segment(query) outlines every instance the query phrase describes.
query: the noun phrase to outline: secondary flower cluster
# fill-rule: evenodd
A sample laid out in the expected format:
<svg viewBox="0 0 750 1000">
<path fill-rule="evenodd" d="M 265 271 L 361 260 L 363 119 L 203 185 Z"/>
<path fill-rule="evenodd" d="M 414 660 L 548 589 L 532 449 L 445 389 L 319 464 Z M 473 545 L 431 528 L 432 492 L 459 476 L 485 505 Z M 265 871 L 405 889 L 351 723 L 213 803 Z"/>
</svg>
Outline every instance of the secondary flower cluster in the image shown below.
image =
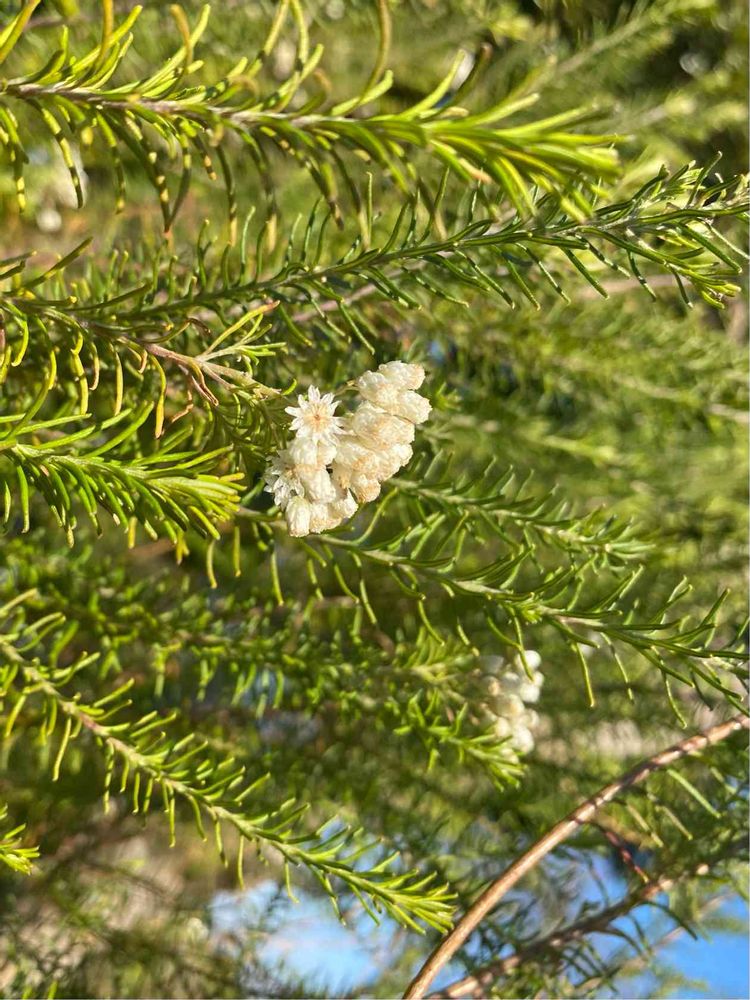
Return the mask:
<svg viewBox="0 0 750 1000">
<path fill-rule="evenodd" d="M 492 673 L 487 688 L 486 711 L 494 721 L 495 730 L 498 736 L 507 740 L 517 752 L 529 753 L 534 747 L 534 730 L 539 722 L 538 713 L 528 706 L 538 701 L 544 677 L 539 669 L 541 658 L 535 650 L 525 650 L 526 668 L 518 656 L 510 666 L 502 657 L 493 656 L 483 657 L 483 666 Z"/>
<path fill-rule="evenodd" d="M 286 408 L 292 419 L 293 439 L 271 461 L 266 473 L 266 486 L 280 509 L 284 511 L 291 535 L 299 537 L 332 529 L 353 515 L 360 504 L 372 501 L 379 495 L 382 483 L 410 461 L 416 426 L 427 419 L 431 409 L 429 401 L 417 392 L 425 377 L 424 369 L 419 365 L 393 361 L 380 365 L 377 371 L 366 372 L 354 383 L 362 400 L 351 414 L 335 416 L 337 404 L 332 393 L 321 395 L 318 387 L 312 386 L 307 395 L 298 397 L 298 406 Z"/>
</svg>

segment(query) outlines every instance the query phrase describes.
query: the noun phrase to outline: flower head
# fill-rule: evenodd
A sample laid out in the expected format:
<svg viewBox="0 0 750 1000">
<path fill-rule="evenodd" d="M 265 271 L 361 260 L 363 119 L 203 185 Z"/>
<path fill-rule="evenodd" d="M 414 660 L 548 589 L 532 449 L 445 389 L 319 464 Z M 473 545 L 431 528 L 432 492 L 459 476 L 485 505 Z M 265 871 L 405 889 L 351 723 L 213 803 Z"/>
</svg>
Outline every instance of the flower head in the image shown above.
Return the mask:
<svg viewBox="0 0 750 1000">
<path fill-rule="evenodd" d="M 311 386 L 306 397 L 302 395 L 298 395 L 298 406 L 288 407 L 284 411 L 293 417 L 291 427 L 300 440 L 306 439 L 316 443 L 334 444 L 341 432 L 341 419 L 333 414 L 337 405 L 331 392 L 322 396 L 317 386 Z"/>
<path fill-rule="evenodd" d="M 311 386 L 307 394 L 298 396 L 298 405 L 285 409 L 292 418 L 290 444 L 272 459 L 266 472 L 266 483 L 277 504 L 285 513 L 291 536 L 298 537 L 330 530 L 354 515 L 359 504 L 369 503 L 379 496 L 382 485 L 410 461 L 416 425 L 426 421 L 430 411 L 430 402 L 416 392 L 425 377 L 422 366 L 396 361 L 381 365 L 378 371 L 365 372 L 356 382 L 361 401 L 353 412 L 342 417 L 335 415 L 337 404 L 332 393 L 322 395 L 316 386 Z"/>
<path fill-rule="evenodd" d="M 284 449 L 274 456 L 265 473 L 266 490 L 273 494 L 275 502 L 283 511 L 291 499 L 296 496 L 302 496 L 305 489 L 296 472 L 294 461 L 288 449 Z"/>
</svg>

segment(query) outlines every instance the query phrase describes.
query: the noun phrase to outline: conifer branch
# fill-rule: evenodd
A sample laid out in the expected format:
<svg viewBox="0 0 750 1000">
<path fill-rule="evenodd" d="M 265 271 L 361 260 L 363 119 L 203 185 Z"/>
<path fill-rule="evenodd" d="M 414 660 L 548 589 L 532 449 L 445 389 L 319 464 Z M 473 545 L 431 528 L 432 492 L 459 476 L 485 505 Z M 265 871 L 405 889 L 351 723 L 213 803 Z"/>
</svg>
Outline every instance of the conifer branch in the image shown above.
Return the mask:
<svg viewBox="0 0 750 1000">
<path fill-rule="evenodd" d="M 35 847 L 24 846 L 24 824 L 5 830 L 0 830 L 0 864 L 4 864 L 13 871 L 25 874 L 30 874 L 33 867 L 33 862 L 39 855 L 39 849 Z M 0 823 L 4 823 L 8 815 L 8 807 L 3 804 L 0 808 Z"/>
<path fill-rule="evenodd" d="M 115 458 L 109 453 L 127 445 L 153 413 L 153 407 L 148 405 L 134 412 L 125 409 L 115 418 L 99 423 L 73 413 L 44 420 L 33 420 L 33 409 L 26 415 L 4 418 L 0 423 L 0 487 L 3 491 L 4 521 L 8 521 L 13 511 L 13 491 L 16 495 L 25 531 L 31 524 L 31 486 L 49 506 L 59 524 L 72 539 L 78 517 L 72 501 L 76 499 L 98 530 L 98 508 L 104 508 L 124 530 L 136 521 L 154 538 L 161 530 L 175 542 L 190 526 L 203 534 L 218 537 L 216 522 L 230 518 L 238 505 L 241 474 L 231 473 L 216 475 L 203 471 L 215 465 L 225 454 L 224 448 L 205 453 L 179 450 L 187 435 L 184 431 L 174 434 L 149 453 Z M 102 432 L 116 428 L 114 436 L 104 437 Z M 95 445 L 85 450 L 79 446 L 86 441 Z"/>
<path fill-rule="evenodd" d="M 459 526 L 439 510 L 423 517 L 418 524 L 397 530 L 383 542 L 371 537 L 378 513 L 359 537 L 349 538 L 333 533 L 322 534 L 312 543 L 318 561 L 337 568 L 336 578 L 349 595 L 358 595 L 372 621 L 378 620 L 364 586 L 363 562 L 391 575 L 400 592 L 410 600 L 431 635 L 441 642 L 446 636 L 430 618 L 428 597 L 448 596 L 452 610 L 451 623 L 442 622 L 442 629 L 452 629 L 461 640 L 470 644 L 471 627 L 463 621 L 465 600 L 470 611 L 481 615 L 490 630 L 512 648 L 522 649 L 524 630 L 543 624 L 553 628 L 578 658 L 591 704 L 595 698 L 583 649 L 590 646 L 613 658 L 623 672 L 625 668 L 618 651 L 623 648 L 643 657 L 662 673 L 667 683 L 673 678 L 691 687 L 703 684 L 720 691 L 738 710 L 744 707 L 729 679 L 745 656 L 731 644 L 715 648 L 707 645 L 718 624 L 717 616 L 726 595 L 719 598 L 712 609 L 696 622 L 688 625 L 683 618 L 668 619 L 671 611 L 687 589 L 681 584 L 661 606 L 648 613 L 639 608 L 637 614 L 621 600 L 641 573 L 637 572 L 616 581 L 609 591 L 587 603 L 577 598 L 586 566 L 562 566 L 540 577 L 537 569 L 535 583 L 520 587 L 514 583 L 522 570 L 534 567 L 533 550 L 519 544 L 493 561 L 478 565 L 467 557 L 469 538 L 482 538 L 488 522 L 461 517 Z M 237 515 L 273 529 L 281 527 L 281 522 L 242 507 Z M 350 572 L 360 581 L 345 582 Z"/>
<path fill-rule="evenodd" d="M 598 178 L 617 172 L 611 136 L 582 134 L 567 130 L 585 121 L 588 115 L 579 109 L 514 126 L 499 124 L 534 103 L 534 97 L 515 100 L 512 96 L 481 112 L 469 112 L 446 99 L 458 66 L 458 60 L 428 96 L 401 112 L 353 115 L 355 111 L 383 96 L 391 87 L 392 75 L 387 72 L 365 85 L 364 91 L 321 112 L 325 94 L 308 99 L 303 109 L 287 110 L 303 83 L 312 76 L 323 54 L 321 45 L 311 50 L 300 4 L 283 0 L 264 46 L 252 64 L 244 57 L 221 78 L 185 87 L 184 81 L 203 65 L 192 54 L 208 23 L 207 5 L 181 48 L 152 76 L 112 87 L 107 84 L 121 64 L 133 38 L 130 30 L 141 11 L 137 8 L 104 35 L 101 47 L 77 58 L 69 52 L 67 34 L 42 70 L 29 77 L 0 80 L 0 142 L 8 149 L 16 170 L 19 205 L 25 207 L 23 164 L 27 157 L 21 127 L 9 104 L 17 101 L 37 114 L 36 124 L 48 130 L 65 155 L 77 193 L 82 202 L 80 178 L 69 151 L 69 141 L 84 128 L 96 128 L 118 171 L 118 208 L 124 204 L 123 147 L 136 157 L 158 193 L 165 229 L 169 230 L 190 185 L 193 156 L 201 161 L 210 177 L 216 174 L 206 136 L 221 144 L 224 135 L 235 134 L 266 177 L 269 149 L 280 151 L 308 170 L 335 214 L 339 215 L 336 176 L 351 189 L 351 178 L 337 150 L 352 152 L 376 165 L 404 191 L 415 189 L 418 174 L 408 160 L 415 148 L 465 182 L 478 179 L 495 183 L 519 210 L 530 206 L 532 187 L 558 192 L 572 209 L 585 213 L 589 203 L 580 190 L 569 190 L 572 177 L 594 189 Z M 288 10 L 297 28 L 297 64 L 292 76 L 275 90 L 259 97 L 253 80 L 271 51 Z M 180 181 L 177 193 L 170 195 L 163 160 L 152 139 L 160 140 L 179 161 Z M 220 161 L 230 201 L 230 217 L 236 213 L 230 167 L 219 146 Z M 22 33 L 10 24 L 9 45 Z"/>
<path fill-rule="evenodd" d="M 220 855 L 224 856 L 220 829 L 225 825 L 233 827 L 244 840 L 273 847 L 281 855 L 289 879 L 289 866 L 305 866 L 315 875 L 337 908 L 333 879 L 340 879 L 376 920 L 379 910 L 417 931 L 422 921 L 437 928 L 449 925 L 450 897 L 446 887 L 431 886 L 432 878 L 412 871 L 402 874 L 392 872 L 396 854 L 383 859 L 371 869 L 359 870 L 353 864 L 373 847 L 356 832 L 340 826 L 324 835 L 325 822 L 315 835 L 298 834 L 295 829 L 305 808 L 289 802 L 274 812 L 252 816 L 244 805 L 267 776 L 249 784 L 242 768 L 237 768 L 231 759 L 215 762 L 204 754 L 204 745 L 190 735 L 177 740 L 166 734 L 170 720 L 152 712 L 135 722 L 122 719 L 129 683 L 89 705 L 77 697 L 69 698 L 59 689 L 91 661 L 87 656 L 70 667 L 52 670 L 25 658 L 5 640 L 0 644 L 7 665 L 3 688 L 5 697 L 18 674 L 25 681 L 20 708 L 34 695 L 42 695 L 49 713 L 41 729 L 49 739 L 59 714 L 66 720 L 56 757 L 53 777 L 57 775 L 69 743 L 84 729 L 104 748 L 106 763 L 105 807 L 109 798 L 116 767 L 121 773 L 120 794 L 130 785 L 134 812 L 149 812 L 153 791 L 160 792 L 174 842 L 176 801 L 182 800 L 191 804 L 198 830 L 203 834 L 202 813 L 211 821 Z M 9 717 L 10 726 L 17 718 L 18 710 Z"/>
</svg>

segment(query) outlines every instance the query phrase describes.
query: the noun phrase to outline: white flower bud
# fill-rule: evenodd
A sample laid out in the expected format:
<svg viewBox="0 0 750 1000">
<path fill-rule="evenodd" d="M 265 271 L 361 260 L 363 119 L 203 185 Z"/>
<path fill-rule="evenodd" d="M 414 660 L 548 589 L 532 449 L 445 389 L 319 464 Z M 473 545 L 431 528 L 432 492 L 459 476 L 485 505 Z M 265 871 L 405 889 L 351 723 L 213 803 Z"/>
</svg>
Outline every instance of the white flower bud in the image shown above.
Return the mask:
<svg viewBox="0 0 750 1000">
<path fill-rule="evenodd" d="M 350 425 L 351 432 L 358 437 L 363 445 L 376 451 L 381 450 L 395 444 L 411 444 L 414 439 L 414 426 L 407 421 L 387 413 L 370 403 L 365 401 L 354 413 Z"/>
<path fill-rule="evenodd" d="M 328 502 L 336 499 L 336 491 L 330 475 L 325 466 L 300 465 L 295 467 L 295 471 L 299 480 L 302 484 L 309 499 L 318 502 Z"/>
<path fill-rule="evenodd" d="M 266 490 L 273 494 L 275 503 L 283 510 L 293 496 L 301 496 L 304 492 L 304 488 L 297 475 L 288 450 L 282 450 L 272 460 L 265 474 Z"/>
<path fill-rule="evenodd" d="M 342 467 L 347 467 L 354 473 L 364 474 L 369 478 L 377 479 L 382 482 L 395 474 L 412 456 L 411 446 L 404 444 L 394 444 L 378 451 L 374 451 L 362 444 L 362 439 L 351 436 L 343 438 L 337 452 L 334 463 L 334 474 Z M 346 478 L 346 473 L 340 473 L 340 478 Z"/>
<path fill-rule="evenodd" d="M 295 496 L 289 501 L 285 512 L 290 534 L 294 537 L 301 537 L 310 533 L 310 527 L 312 507 L 309 501 L 299 496 Z"/>
<path fill-rule="evenodd" d="M 360 503 L 368 503 L 375 499 L 379 496 L 381 489 L 381 484 L 377 480 L 370 478 L 363 474 L 355 474 L 351 477 L 350 488 Z"/>
<path fill-rule="evenodd" d="M 492 710 L 499 716 L 501 716 L 513 722 L 522 718 L 525 712 L 525 707 L 521 698 L 517 695 L 502 690 L 492 696 L 491 703 Z"/>
<path fill-rule="evenodd" d="M 515 748 L 521 753 L 529 753 L 534 749 L 535 742 L 533 734 L 529 728 L 523 724 L 515 728 L 512 735 L 512 742 Z"/>
<path fill-rule="evenodd" d="M 406 390 L 418 390 L 425 379 L 425 371 L 421 365 L 404 363 L 398 360 L 380 364 L 378 371 L 384 375 L 391 383 L 397 385 Z"/>
<path fill-rule="evenodd" d="M 527 650 L 524 650 L 524 653 L 526 664 L 531 671 L 536 671 L 541 666 L 542 660 L 540 655 L 536 650 L 531 649 Z M 523 670 L 523 662 L 519 653 L 516 658 L 515 663 Z"/>
<path fill-rule="evenodd" d="M 355 514 L 358 508 L 357 502 L 348 490 L 337 490 L 337 498 L 329 505 L 333 516 L 339 517 L 342 520 L 347 520 Z"/>
<path fill-rule="evenodd" d="M 420 424 L 425 422 L 429 417 L 431 410 L 431 405 L 428 399 L 413 391 L 407 391 L 400 394 L 395 405 L 388 411 L 395 415 L 409 421 L 414 424 Z"/>
<path fill-rule="evenodd" d="M 510 721 L 502 717 L 498 717 L 494 723 L 494 731 L 499 739 L 509 739 L 511 736 L 513 731 Z"/>
<path fill-rule="evenodd" d="M 429 401 L 414 391 L 403 388 L 399 383 L 395 383 L 380 372 L 366 372 L 357 380 L 356 385 L 363 398 L 382 410 L 416 424 L 422 423 L 428 418 L 431 408 Z"/>
<path fill-rule="evenodd" d="M 399 396 L 405 391 L 400 384 L 393 382 L 380 372 L 368 371 L 358 378 L 355 384 L 361 396 L 381 409 L 391 412 L 393 407 L 397 405 Z"/>
<path fill-rule="evenodd" d="M 339 490 L 346 491 L 350 489 L 353 478 L 357 474 L 352 466 L 344 463 L 334 462 L 332 471 L 332 475 L 335 487 Z"/>
<path fill-rule="evenodd" d="M 380 458 L 379 454 L 366 447 L 355 436 L 346 436 L 341 441 L 334 460 L 334 466 L 347 466 L 354 472 L 364 473 L 368 471 L 372 474 L 376 474 L 378 478 L 383 478 L 376 471 Z"/>
<path fill-rule="evenodd" d="M 393 460 L 398 462 L 398 469 L 402 468 L 410 462 L 413 455 L 413 450 L 410 444 L 395 444 L 389 449 L 389 453 Z"/>
<path fill-rule="evenodd" d="M 539 672 L 533 672 L 531 679 L 522 669 L 518 671 L 510 671 L 502 675 L 501 683 L 504 690 L 517 696 L 527 703 L 534 703 L 539 700 L 543 677 Z"/>
<path fill-rule="evenodd" d="M 336 444 L 328 441 L 315 442 L 306 437 L 296 437 L 290 444 L 287 451 L 293 464 L 298 465 L 327 466 L 332 462 L 336 454 Z"/>
<path fill-rule="evenodd" d="M 309 529 L 311 533 L 318 533 L 335 528 L 341 523 L 342 518 L 335 515 L 329 503 L 312 503 L 311 507 Z"/>
<path fill-rule="evenodd" d="M 383 481 L 392 477 L 411 459 L 413 451 L 410 445 L 406 444 L 393 444 L 383 451 L 379 456 L 377 468 L 380 474 L 376 477 Z"/>
</svg>

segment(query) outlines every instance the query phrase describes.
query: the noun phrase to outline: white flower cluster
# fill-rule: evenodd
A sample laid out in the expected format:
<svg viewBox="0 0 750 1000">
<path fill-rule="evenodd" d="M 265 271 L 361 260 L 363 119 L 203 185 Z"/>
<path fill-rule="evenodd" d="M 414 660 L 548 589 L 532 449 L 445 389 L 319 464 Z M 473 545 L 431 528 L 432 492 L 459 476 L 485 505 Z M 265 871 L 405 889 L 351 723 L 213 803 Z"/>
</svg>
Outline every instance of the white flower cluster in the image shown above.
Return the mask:
<svg viewBox="0 0 750 1000">
<path fill-rule="evenodd" d="M 266 472 L 266 487 L 285 514 L 291 535 L 298 537 L 333 529 L 354 514 L 359 504 L 372 501 L 379 495 L 382 483 L 410 461 L 416 426 L 427 420 L 431 407 L 429 401 L 417 392 L 425 377 L 424 369 L 419 365 L 393 361 L 381 365 L 377 371 L 367 372 L 354 382 L 362 401 L 350 415 L 335 416 L 337 404 L 331 392 L 324 395 L 313 385 L 306 396 L 298 396 L 298 406 L 286 408 L 293 418 L 291 426 L 294 435 L 290 444 L 273 458 Z"/>
<path fill-rule="evenodd" d="M 528 754 L 534 747 L 534 731 L 540 721 L 537 712 L 528 706 L 537 703 L 544 679 L 540 671 L 541 658 L 535 650 L 525 650 L 525 656 L 527 671 L 519 655 L 510 666 L 503 658 L 494 656 L 483 658 L 483 665 L 492 675 L 487 686 L 486 710 L 494 720 L 496 735 L 507 740 L 516 751 Z"/>
</svg>

